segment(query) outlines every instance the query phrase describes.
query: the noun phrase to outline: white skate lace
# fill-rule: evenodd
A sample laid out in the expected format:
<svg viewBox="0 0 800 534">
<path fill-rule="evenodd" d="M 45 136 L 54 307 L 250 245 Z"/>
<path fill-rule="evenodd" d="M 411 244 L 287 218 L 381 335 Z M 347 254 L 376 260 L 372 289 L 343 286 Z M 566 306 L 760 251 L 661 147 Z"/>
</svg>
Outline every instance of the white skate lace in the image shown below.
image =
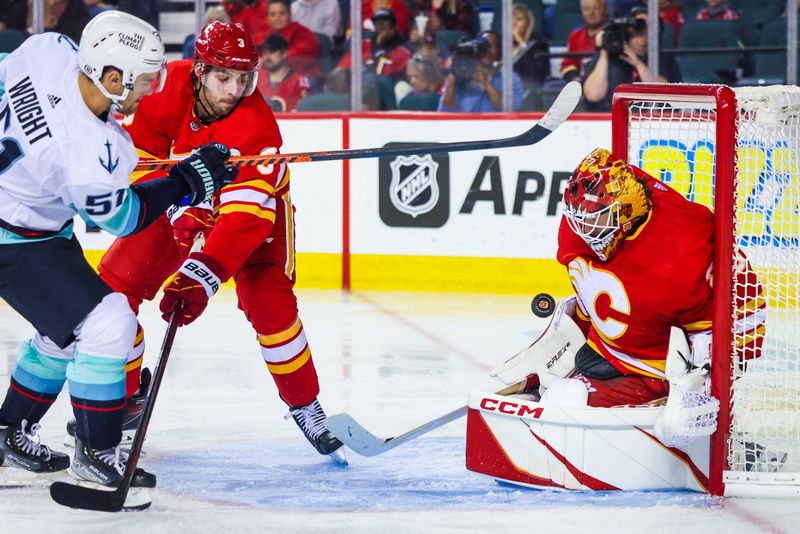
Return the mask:
<svg viewBox="0 0 800 534">
<path fill-rule="evenodd" d="M 49 447 L 40 443 L 40 437 L 36 434 L 41 427 L 39 423 L 33 424 L 27 432 L 26 428 L 28 421 L 23 418 L 20 428 L 15 434 L 15 443 L 24 453 L 40 457 L 44 457 L 45 461 L 51 460 L 51 452 Z"/>
<path fill-rule="evenodd" d="M 124 475 L 126 464 L 128 457 L 128 452 L 121 447 L 121 445 L 117 445 L 116 447 L 102 450 L 95 450 L 93 455 L 101 461 L 114 468 L 120 476 Z"/>
<path fill-rule="evenodd" d="M 291 410 L 284 418 L 294 417 L 298 422 L 303 430 L 311 439 L 315 440 L 327 430 L 325 423 L 326 416 L 317 400 L 308 405 L 297 409 Z"/>
</svg>

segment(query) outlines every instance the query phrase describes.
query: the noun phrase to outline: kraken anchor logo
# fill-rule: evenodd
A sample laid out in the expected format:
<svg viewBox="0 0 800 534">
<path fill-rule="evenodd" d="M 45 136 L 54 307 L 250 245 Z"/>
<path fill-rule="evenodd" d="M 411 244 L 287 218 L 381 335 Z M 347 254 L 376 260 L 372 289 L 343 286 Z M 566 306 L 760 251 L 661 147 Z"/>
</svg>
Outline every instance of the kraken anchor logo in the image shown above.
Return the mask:
<svg viewBox="0 0 800 534">
<path fill-rule="evenodd" d="M 107 149 L 108 157 L 107 161 L 103 161 L 102 157 L 98 157 L 100 162 L 101 166 L 112 175 L 117 166 L 119 162 L 119 156 L 112 162 L 111 142 L 107 140 L 105 144 Z"/>
</svg>

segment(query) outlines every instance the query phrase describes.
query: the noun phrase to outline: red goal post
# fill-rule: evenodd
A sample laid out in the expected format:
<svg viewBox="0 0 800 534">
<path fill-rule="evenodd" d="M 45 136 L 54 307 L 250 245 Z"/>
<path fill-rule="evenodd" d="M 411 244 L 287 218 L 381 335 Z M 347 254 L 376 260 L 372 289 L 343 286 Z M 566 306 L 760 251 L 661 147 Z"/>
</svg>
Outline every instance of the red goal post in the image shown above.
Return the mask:
<svg viewBox="0 0 800 534">
<path fill-rule="evenodd" d="M 690 199 L 708 206 L 715 214 L 714 290 L 712 394 L 721 402 L 717 431 L 712 437 L 709 472 L 710 492 L 715 495 L 800 495 L 800 309 L 798 291 L 800 264 L 800 149 L 800 88 L 780 87 L 735 89 L 719 85 L 669 84 L 625 84 L 615 90 L 612 108 L 612 150 L 674 187 Z M 765 344 L 758 362 L 737 362 L 733 348 L 743 340 L 733 301 L 736 248 L 745 252 L 758 275 L 767 301 Z"/>
</svg>

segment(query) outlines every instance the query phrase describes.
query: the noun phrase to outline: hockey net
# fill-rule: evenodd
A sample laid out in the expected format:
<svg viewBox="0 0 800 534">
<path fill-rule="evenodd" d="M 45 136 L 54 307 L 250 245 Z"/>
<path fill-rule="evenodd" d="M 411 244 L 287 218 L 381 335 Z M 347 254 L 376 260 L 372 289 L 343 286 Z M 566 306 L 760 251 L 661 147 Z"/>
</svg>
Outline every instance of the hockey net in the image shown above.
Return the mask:
<svg viewBox="0 0 800 534">
<path fill-rule="evenodd" d="M 720 400 L 719 427 L 711 442 L 710 491 L 717 495 L 800 495 L 800 304 L 798 300 L 800 271 L 800 88 L 783 86 L 735 89 L 719 86 L 672 84 L 636 84 L 620 86 L 615 93 L 612 116 L 614 151 L 665 182 L 691 200 L 707 206 L 715 212 L 714 301 L 714 333 L 712 394 Z M 737 250 L 743 251 L 757 274 L 767 306 L 762 351 L 756 359 L 735 347 L 748 343 L 732 296 L 754 289 L 739 286 L 734 274 Z"/>
</svg>

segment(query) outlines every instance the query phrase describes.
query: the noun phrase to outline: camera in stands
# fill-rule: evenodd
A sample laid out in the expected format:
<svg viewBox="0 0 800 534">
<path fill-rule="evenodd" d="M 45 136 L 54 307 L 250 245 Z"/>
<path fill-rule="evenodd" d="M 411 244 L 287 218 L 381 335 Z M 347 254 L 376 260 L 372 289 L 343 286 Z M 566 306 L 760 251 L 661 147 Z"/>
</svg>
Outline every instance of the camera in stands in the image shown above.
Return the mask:
<svg viewBox="0 0 800 534">
<path fill-rule="evenodd" d="M 487 39 L 483 37 L 478 37 L 477 39 L 469 40 L 464 40 L 457 44 L 453 52 L 453 57 L 451 67 L 452 72 L 459 83 L 466 83 L 473 79 L 479 64 L 478 57 L 489 48 L 489 43 Z"/>
<path fill-rule="evenodd" d="M 640 33 L 647 30 L 647 24 L 645 20 L 641 18 L 629 17 L 617 17 L 609 20 L 604 27 L 601 48 L 606 50 L 611 56 L 618 56 L 623 53 L 624 47 L 633 33 Z"/>
</svg>

